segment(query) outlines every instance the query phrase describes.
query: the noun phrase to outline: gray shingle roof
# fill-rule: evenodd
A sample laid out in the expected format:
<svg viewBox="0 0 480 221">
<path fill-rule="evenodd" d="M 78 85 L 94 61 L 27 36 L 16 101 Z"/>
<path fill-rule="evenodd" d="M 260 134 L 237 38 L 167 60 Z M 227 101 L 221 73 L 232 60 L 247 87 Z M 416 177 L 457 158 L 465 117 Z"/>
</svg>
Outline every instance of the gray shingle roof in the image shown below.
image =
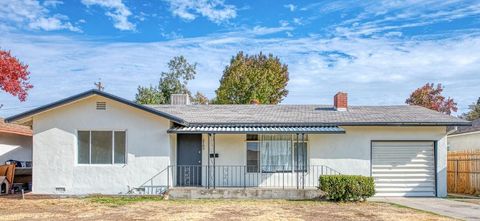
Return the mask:
<svg viewBox="0 0 480 221">
<path fill-rule="evenodd" d="M 451 135 L 458 134 L 468 133 L 473 132 L 480 131 L 480 119 L 479 119 L 472 121 L 472 126 L 459 126 L 455 132 L 451 133 Z"/>
<path fill-rule="evenodd" d="M 193 125 L 197 124 L 208 125 L 230 125 L 234 124 L 241 125 L 332 125 L 403 125 L 407 124 L 416 125 L 467 125 L 471 124 L 467 121 L 418 106 L 401 105 L 393 106 L 350 106 L 348 111 L 336 111 L 332 106 L 324 105 L 147 105 L 158 110 L 180 118 Z"/>
</svg>

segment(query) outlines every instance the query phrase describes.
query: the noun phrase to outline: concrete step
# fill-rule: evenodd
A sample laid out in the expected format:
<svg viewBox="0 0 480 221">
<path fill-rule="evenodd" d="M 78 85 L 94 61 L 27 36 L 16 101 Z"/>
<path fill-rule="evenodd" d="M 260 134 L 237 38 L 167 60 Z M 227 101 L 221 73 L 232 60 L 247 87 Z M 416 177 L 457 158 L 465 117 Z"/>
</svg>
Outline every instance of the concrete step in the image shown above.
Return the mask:
<svg viewBox="0 0 480 221">
<path fill-rule="evenodd" d="M 168 199 L 290 199 L 294 200 L 309 199 L 315 199 L 320 197 L 324 195 L 323 192 L 317 189 L 275 189 L 253 188 L 218 188 L 214 189 L 198 188 L 180 188 L 176 187 L 168 190 L 164 196 Z"/>
</svg>

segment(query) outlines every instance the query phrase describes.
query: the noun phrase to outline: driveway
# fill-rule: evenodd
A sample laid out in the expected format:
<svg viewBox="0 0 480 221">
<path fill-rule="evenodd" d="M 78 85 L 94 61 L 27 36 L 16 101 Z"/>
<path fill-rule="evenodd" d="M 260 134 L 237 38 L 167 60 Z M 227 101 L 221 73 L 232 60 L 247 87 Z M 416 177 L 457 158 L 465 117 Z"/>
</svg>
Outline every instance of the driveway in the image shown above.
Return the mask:
<svg viewBox="0 0 480 221">
<path fill-rule="evenodd" d="M 472 203 L 462 202 L 447 199 L 437 198 L 417 198 L 411 197 L 407 198 L 401 197 L 375 197 L 370 201 L 380 201 L 385 202 L 392 203 L 417 209 L 427 211 L 438 214 L 454 218 L 465 220 L 476 220 L 480 221 L 480 206 Z"/>
</svg>

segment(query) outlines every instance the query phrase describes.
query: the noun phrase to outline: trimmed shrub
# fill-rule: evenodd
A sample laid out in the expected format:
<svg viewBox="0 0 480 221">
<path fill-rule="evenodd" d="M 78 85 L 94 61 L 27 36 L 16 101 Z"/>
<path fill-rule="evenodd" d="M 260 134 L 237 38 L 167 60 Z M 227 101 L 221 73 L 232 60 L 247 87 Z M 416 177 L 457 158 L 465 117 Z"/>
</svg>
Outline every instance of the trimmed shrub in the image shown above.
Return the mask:
<svg viewBox="0 0 480 221">
<path fill-rule="evenodd" d="M 324 192 L 325 192 L 327 199 L 334 201 L 357 201 L 364 200 L 374 195 L 375 193 L 374 181 L 373 177 L 360 176 L 356 175 L 324 175 L 319 178 L 320 187 L 318 188 Z"/>
</svg>

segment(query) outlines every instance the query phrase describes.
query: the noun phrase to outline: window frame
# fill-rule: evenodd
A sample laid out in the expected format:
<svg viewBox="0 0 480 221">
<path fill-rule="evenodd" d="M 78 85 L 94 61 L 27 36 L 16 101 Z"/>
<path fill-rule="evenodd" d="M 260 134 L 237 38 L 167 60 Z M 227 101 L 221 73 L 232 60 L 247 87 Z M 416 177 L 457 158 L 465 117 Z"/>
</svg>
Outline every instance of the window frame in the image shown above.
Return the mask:
<svg viewBox="0 0 480 221">
<path fill-rule="evenodd" d="M 76 166 L 123 166 L 128 164 L 128 130 L 126 129 L 76 129 L 76 142 L 75 161 L 74 161 Z M 92 163 L 92 132 L 98 132 L 111 132 L 112 136 L 112 141 L 111 154 L 112 156 L 111 163 L 93 164 Z M 88 163 L 79 163 L 79 144 L 78 139 L 79 135 L 78 135 L 80 131 L 89 132 L 89 158 Z M 124 132 L 125 134 L 125 150 L 124 163 L 115 163 L 115 132 Z"/>
<path fill-rule="evenodd" d="M 305 161 L 305 169 L 296 169 L 295 158 L 295 145 L 298 143 L 302 143 L 302 142 L 299 138 L 299 141 L 297 142 L 295 138 L 294 141 L 292 143 L 292 155 L 293 161 L 292 165 L 293 165 L 292 171 L 295 172 L 308 172 L 309 164 L 309 144 L 308 140 L 304 140 L 303 143 L 307 144 L 306 145 Z"/>
<path fill-rule="evenodd" d="M 259 139 L 255 140 L 250 140 L 246 139 L 245 148 L 246 148 L 245 150 L 246 156 L 245 160 L 245 164 L 247 172 L 248 173 L 259 173 L 259 172 L 261 168 L 261 162 L 260 145 L 260 141 Z M 258 150 L 257 151 L 257 160 L 256 171 L 249 171 L 248 158 L 248 143 L 256 143 L 257 145 Z"/>
<path fill-rule="evenodd" d="M 247 168 L 247 173 L 290 173 L 304 172 L 308 172 L 309 168 L 309 156 L 310 148 L 308 134 L 304 134 L 304 138 L 303 143 L 307 144 L 306 145 L 305 168 L 304 170 L 300 169 L 296 170 L 295 157 L 295 145 L 298 143 L 302 143 L 301 135 L 299 135 L 299 139 L 297 143 L 296 134 L 292 134 L 290 142 L 291 142 L 291 152 L 292 159 L 291 157 L 292 168 L 284 171 L 279 170 L 275 171 L 268 172 L 264 171 L 262 172 L 261 169 L 262 168 L 261 161 L 261 147 L 260 149 L 261 136 L 262 134 L 246 134 L 245 137 L 245 165 Z M 256 172 L 248 171 L 248 143 L 252 143 L 250 142 L 256 142 L 258 145 L 258 163 L 257 170 Z M 258 140 L 251 140 L 247 139 L 247 135 L 257 135 Z"/>
</svg>

